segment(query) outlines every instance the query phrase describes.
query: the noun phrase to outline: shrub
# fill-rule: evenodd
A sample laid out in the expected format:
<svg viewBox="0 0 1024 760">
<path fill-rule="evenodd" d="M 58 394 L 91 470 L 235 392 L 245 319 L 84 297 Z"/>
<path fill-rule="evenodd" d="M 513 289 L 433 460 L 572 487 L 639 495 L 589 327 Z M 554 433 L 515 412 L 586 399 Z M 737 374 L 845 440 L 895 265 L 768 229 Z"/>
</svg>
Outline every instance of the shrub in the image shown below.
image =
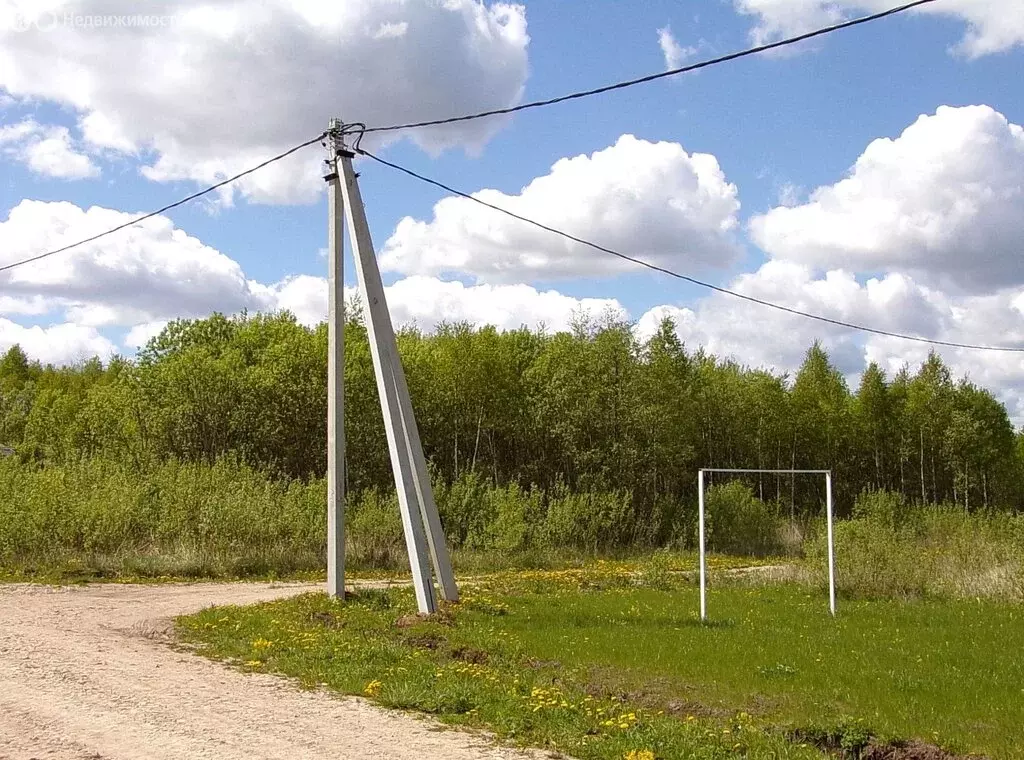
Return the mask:
<svg viewBox="0 0 1024 760">
<path fill-rule="evenodd" d="M 854 503 L 853 514 L 854 518 L 868 519 L 895 529 L 902 526 L 913 518 L 914 508 L 901 493 L 882 490 L 864 490 L 857 498 Z"/>
<path fill-rule="evenodd" d="M 835 541 L 838 588 L 846 594 L 865 597 L 980 597 L 1011 600 L 1024 600 L 1024 516 L 969 514 L 954 506 L 909 507 L 892 495 L 874 496 L 858 499 L 857 518 L 836 524 Z M 825 581 L 825 542 L 823 531 L 807 547 L 809 577 L 822 585 Z"/>
<path fill-rule="evenodd" d="M 464 546 L 472 533 L 478 535 L 483 532 L 492 516 L 488 512 L 485 497 L 489 489 L 485 480 L 478 476 L 476 472 L 465 472 L 450 485 L 437 477 L 433 485 L 436 504 L 449 542 L 458 547 Z"/>
<path fill-rule="evenodd" d="M 546 539 L 551 546 L 568 547 L 597 552 L 627 545 L 632 535 L 633 527 L 632 494 L 627 491 L 573 493 L 560 484 L 549 499 L 544 529 Z"/>
<path fill-rule="evenodd" d="M 674 574 L 674 567 L 671 554 L 663 549 L 653 553 L 641 566 L 639 577 L 640 584 L 648 588 L 659 590 L 669 590 L 675 587 L 676 578 Z"/>
<path fill-rule="evenodd" d="M 541 523 L 544 514 L 542 493 L 535 489 L 527 492 L 514 483 L 502 488 L 493 488 L 487 491 L 483 498 L 485 506 L 483 511 L 489 518 L 472 536 L 467 545 L 473 548 L 506 552 L 517 552 L 535 547 L 537 526 Z"/>
<path fill-rule="evenodd" d="M 686 526 L 690 521 L 696 526 L 696 511 L 686 509 L 688 504 L 666 496 L 657 496 L 648 510 L 634 519 L 632 535 L 629 541 L 630 545 L 640 548 L 652 548 L 674 543 L 685 544 L 685 540 L 693 531 L 686 532 Z"/>
<path fill-rule="evenodd" d="M 780 553 L 782 546 L 782 534 L 783 522 L 772 506 L 756 498 L 751 488 L 745 484 L 736 481 L 708 488 L 705 497 L 705 527 L 707 544 L 713 551 L 754 556 L 766 556 Z"/>
<path fill-rule="evenodd" d="M 227 458 L 212 464 L 183 464 L 173 461 L 141 471 L 123 464 L 93 458 L 61 467 L 28 468 L 14 463 L 0 465 L 0 563 L 7 565 L 72 565 L 121 573 L 129 556 L 137 573 L 149 566 L 154 573 L 227 574 L 318 569 L 323 563 L 326 534 L 323 516 L 326 497 L 323 481 L 289 483 L 271 480 L 261 473 Z"/>
<path fill-rule="evenodd" d="M 403 528 L 396 494 L 382 495 L 375 489 L 370 489 L 350 498 L 347 507 L 347 525 L 346 534 L 348 559 L 355 565 L 377 569 L 388 569 L 397 567 L 406 557 Z"/>
</svg>

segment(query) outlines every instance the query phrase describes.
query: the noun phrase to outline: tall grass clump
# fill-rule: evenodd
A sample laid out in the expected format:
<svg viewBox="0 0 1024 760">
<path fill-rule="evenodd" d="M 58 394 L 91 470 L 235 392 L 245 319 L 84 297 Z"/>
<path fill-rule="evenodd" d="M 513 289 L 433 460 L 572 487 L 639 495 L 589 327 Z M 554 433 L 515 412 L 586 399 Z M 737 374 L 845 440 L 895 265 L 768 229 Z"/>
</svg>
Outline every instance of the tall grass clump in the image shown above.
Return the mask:
<svg viewBox="0 0 1024 760">
<path fill-rule="evenodd" d="M 382 493 L 374 488 L 355 495 L 350 495 L 346 507 L 346 563 L 353 567 L 377 570 L 389 570 L 399 568 L 405 556 L 404 537 L 397 497 L 394 492 Z"/>
<path fill-rule="evenodd" d="M 280 576 L 322 571 L 326 560 L 326 487 L 323 478 L 304 480 L 275 477 L 229 456 L 210 463 L 172 460 L 140 466 L 99 456 L 59 465 L 0 460 L 0 574 L 25 576 L 140 577 L 162 576 L 205 577 Z M 573 491 L 561 483 L 547 491 L 512 483 L 501 486 L 470 471 L 449 484 L 437 477 L 433 488 L 449 544 L 462 565 L 475 571 L 516 566 L 543 567 L 572 558 L 634 554 L 667 546 L 694 548 L 696 539 L 696 505 L 662 499 L 652 509 L 639 508 L 631 491 Z M 347 494 L 346 529 L 348 565 L 355 569 L 400 571 L 407 567 L 405 540 L 395 491 L 370 488 Z M 775 507 L 757 500 L 748 487 L 735 483 L 708 489 L 709 547 L 718 552 L 749 555 L 778 554 L 782 521 Z"/>
<path fill-rule="evenodd" d="M 276 481 L 251 468 L 227 458 L 212 464 L 169 462 L 142 470 L 98 458 L 57 467 L 31 467 L 0 461 L 0 566 L 30 573 L 62 568 L 91 575 L 173 575 L 198 576 L 292 573 L 320 568 L 325 544 L 324 507 L 326 496 L 323 481 Z"/>
<path fill-rule="evenodd" d="M 953 597 L 1024 600 L 1024 516 L 1001 513 L 968 513 L 961 507 L 911 504 L 898 494 L 884 491 L 862 493 L 856 501 L 853 518 L 836 524 L 835 539 L 838 589 L 848 595 L 871 598 L 894 597 Z M 807 547 L 809 576 L 821 584 L 825 579 L 825 542 L 822 531 Z"/>
<path fill-rule="evenodd" d="M 144 577 L 158 576 L 203 577 L 278 576 L 321 571 L 326 562 L 326 486 L 321 477 L 306 481 L 276 478 L 228 456 L 212 463 L 171 461 L 139 467 L 99 457 L 61 465 L 39 465 L 0 460 L 0 571 L 21 576 Z M 435 482 L 435 494 L 450 546 L 476 568 L 547 565 L 567 552 L 579 556 L 647 548 L 638 544 L 637 521 L 630 492 L 572 492 L 561 486 L 548 493 L 513 483 L 500 487 L 470 472 L 452 483 Z M 407 567 L 405 540 L 395 491 L 372 488 L 348 494 L 346 509 L 347 564 L 356 569 L 399 571 Z"/>
</svg>

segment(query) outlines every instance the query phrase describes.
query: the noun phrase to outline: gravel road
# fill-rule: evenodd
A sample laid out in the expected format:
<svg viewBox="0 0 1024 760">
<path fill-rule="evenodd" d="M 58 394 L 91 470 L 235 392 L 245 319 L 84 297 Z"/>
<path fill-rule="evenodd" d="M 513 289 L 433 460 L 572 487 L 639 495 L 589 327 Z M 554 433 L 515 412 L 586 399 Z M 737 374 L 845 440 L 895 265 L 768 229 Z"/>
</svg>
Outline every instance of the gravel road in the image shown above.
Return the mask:
<svg viewBox="0 0 1024 760">
<path fill-rule="evenodd" d="M 371 758 L 385 760 L 508 760 L 542 756 L 493 747 L 485 738 L 448 730 L 443 731 L 427 720 L 378 708 L 358 698 L 336 698 L 322 692 L 302 692 L 277 676 L 241 673 L 200 657 L 179 652 L 168 646 L 172 617 L 216 604 L 252 603 L 320 588 L 296 584 L 198 584 L 155 586 L 100 585 L 64 588 L 18 585 L 0 586 L 0 760 L 240 760 L 316 758 Z"/>
</svg>

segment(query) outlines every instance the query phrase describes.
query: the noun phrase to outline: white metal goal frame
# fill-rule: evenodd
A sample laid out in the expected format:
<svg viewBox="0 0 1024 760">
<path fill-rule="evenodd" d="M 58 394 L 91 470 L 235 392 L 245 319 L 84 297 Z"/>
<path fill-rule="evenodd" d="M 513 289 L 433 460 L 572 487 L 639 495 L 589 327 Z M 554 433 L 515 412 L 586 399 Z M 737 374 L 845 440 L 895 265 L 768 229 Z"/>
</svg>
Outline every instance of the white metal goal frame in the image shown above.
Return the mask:
<svg viewBox="0 0 1024 760">
<path fill-rule="evenodd" d="M 706 597 L 706 582 L 707 578 L 706 565 L 705 524 L 705 473 L 746 474 L 822 475 L 825 477 L 826 495 L 828 574 L 829 582 L 829 609 L 832 616 L 836 615 L 835 569 L 833 526 L 832 470 L 784 469 L 711 468 L 701 468 L 698 473 L 699 560 L 700 598 L 700 615 L 702 622 L 707 620 Z"/>
</svg>

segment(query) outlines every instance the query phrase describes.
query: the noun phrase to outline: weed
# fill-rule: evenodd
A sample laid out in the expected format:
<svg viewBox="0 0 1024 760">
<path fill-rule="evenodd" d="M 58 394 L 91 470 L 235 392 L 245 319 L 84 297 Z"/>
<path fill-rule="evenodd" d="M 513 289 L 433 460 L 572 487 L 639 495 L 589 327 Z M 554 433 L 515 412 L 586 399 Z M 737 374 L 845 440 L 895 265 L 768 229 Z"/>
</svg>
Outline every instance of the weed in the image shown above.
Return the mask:
<svg viewBox="0 0 1024 760">
<path fill-rule="evenodd" d="M 731 620 L 728 626 L 696 625 L 697 590 L 688 584 L 667 590 L 639 586 L 629 566 L 604 563 L 590 569 L 505 573 L 464 588 L 464 602 L 447 608 L 445 624 L 416 616 L 409 589 L 385 591 L 392 604 L 341 603 L 316 594 L 250 607 L 206 611 L 179 621 L 182 636 L 212 656 L 260 662 L 260 669 L 327 684 L 344 693 L 369 695 L 385 705 L 428 711 L 446 722 L 490 729 L 507 740 L 557 750 L 585 760 L 620 760 L 632 753 L 651 752 L 655 758 L 692 757 L 813 758 L 825 750 L 856 758 L 950 758 L 942 747 L 956 746 L 996 758 L 1023 758 L 1024 666 L 1017 654 L 1024 646 L 1024 628 L 1019 607 L 976 601 L 846 601 L 835 620 L 826 613 L 821 596 L 794 585 L 714 588 L 709 603 L 715 620 Z M 339 624 L 326 627 L 314 613 L 327 613 Z"/>
</svg>

